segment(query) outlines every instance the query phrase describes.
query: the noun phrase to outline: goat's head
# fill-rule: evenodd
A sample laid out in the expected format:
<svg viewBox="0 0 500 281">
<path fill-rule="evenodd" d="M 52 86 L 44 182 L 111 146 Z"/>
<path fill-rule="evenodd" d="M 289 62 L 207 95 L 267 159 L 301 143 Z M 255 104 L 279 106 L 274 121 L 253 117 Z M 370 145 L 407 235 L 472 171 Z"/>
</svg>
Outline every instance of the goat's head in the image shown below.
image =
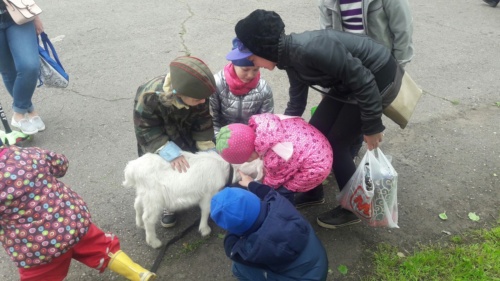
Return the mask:
<svg viewBox="0 0 500 281">
<path fill-rule="evenodd" d="M 235 183 L 241 180 L 241 176 L 238 172 L 238 170 L 250 176 L 255 180 L 258 181 L 262 180 L 263 176 L 264 176 L 263 167 L 263 162 L 261 159 L 257 158 L 251 162 L 246 162 L 242 164 L 233 164 L 234 174 L 233 178 L 233 182 Z"/>
</svg>

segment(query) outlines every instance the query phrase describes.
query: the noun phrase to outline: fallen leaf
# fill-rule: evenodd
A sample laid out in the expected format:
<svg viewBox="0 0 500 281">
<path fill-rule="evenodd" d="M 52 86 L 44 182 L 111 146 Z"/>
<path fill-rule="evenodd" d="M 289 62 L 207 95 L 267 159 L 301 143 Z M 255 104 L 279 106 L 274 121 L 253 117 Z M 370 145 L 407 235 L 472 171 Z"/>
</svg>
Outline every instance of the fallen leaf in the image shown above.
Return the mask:
<svg viewBox="0 0 500 281">
<path fill-rule="evenodd" d="M 224 239 L 225 237 L 225 235 L 220 233 L 218 235 L 219 240 L 220 239 Z"/>
<path fill-rule="evenodd" d="M 400 252 L 398 252 L 397 255 L 398 257 L 403 258 L 405 257 L 404 253 Z"/>
<path fill-rule="evenodd" d="M 448 218 L 446 214 L 446 212 L 441 213 L 439 214 L 439 218 L 443 220 L 447 220 Z"/>
<path fill-rule="evenodd" d="M 480 217 L 479 216 L 474 213 L 476 212 L 469 212 L 468 216 L 470 220 L 475 221 L 479 221 L 480 219 Z"/>
<path fill-rule="evenodd" d="M 442 233 L 444 233 L 448 235 L 451 235 L 451 232 L 443 230 Z"/>
<path fill-rule="evenodd" d="M 346 275 L 348 271 L 348 270 L 347 266 L 343 265 L 339 265 L 338 269 L 341 274 Z"/>
</svg>

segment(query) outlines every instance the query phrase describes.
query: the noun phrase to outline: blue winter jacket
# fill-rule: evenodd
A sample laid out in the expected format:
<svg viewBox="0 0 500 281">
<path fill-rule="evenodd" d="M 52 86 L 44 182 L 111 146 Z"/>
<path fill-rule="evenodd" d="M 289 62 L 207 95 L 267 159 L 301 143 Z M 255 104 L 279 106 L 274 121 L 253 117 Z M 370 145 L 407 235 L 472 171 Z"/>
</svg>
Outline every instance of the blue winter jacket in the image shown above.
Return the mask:
<svg viewBox="0 0 500 281">
<path fill-rule="evenodd" d="M 279 280 L 326 280 L 328 265 L 327 255 L 325 250 L 308 221 L 303 217 L 287 199 L 268 186 L 253 181 L 247 188 L 261 199 L 261 211 L 257 220 L 251 228 L 241 236 L 230 233 L 226 235 L 224 242 L 226 254 L 234 262 L 271 271 L 276 275 L 280 276 Z"/>
</svg>

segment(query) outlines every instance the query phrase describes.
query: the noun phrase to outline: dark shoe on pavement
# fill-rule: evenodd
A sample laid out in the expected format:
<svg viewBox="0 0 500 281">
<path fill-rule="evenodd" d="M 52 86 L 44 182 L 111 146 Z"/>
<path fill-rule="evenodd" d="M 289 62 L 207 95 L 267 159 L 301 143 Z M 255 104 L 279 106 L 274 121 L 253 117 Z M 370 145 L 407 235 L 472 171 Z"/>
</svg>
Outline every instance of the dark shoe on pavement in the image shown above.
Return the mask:
<svg viewBox="0 0 500 281">
<path fill-rule="evenodd" d="M 496 7 L 500 1 L 500 0 L 484 0 L 482 1 L 488 4 L 488 5 L 492 7 Z"/>
<path fill-rule="evenodd" d="M 177 219 L 176 221 L 176 217 L 175 213 L 172 213 L 165 210 L 162 216 L 161 221 L 161 225 L 166 228 L 169 228 L 175 226 Z"/>
<path fill-rule="evenodd" d="M 323 186 L 319 185 L 313 189 L 306 192 L 300 193 L 296 193 L 294 198 L 295 202 L 295 207 L 298 209 L 310 206 L 319 205 L 325 203 Z"/>
<path fill-rule="evenodd" d="M 322 214 L 317 217 L 317 222 L 319 226 L 330 229 L 333 229 L 358 223 L 361 221 L 355 214 L 348 210 L 344 209 L 340 206 L 339 206 L 329 211 Z"/>
</svg>

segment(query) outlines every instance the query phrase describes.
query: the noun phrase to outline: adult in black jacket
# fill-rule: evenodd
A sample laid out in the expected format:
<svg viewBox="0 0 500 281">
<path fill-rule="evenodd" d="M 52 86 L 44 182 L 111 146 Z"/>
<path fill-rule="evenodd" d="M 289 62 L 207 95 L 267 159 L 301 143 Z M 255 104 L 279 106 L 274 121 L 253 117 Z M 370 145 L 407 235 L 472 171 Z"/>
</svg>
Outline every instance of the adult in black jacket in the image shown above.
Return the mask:
<svg viewBox="0 0 500 281">
<path fill-rule="evenodd" d="M 256 10 L 245 18 L 239 21 L 235 28 L 237 37 L 240 41 L 239 47 L 232 51 L 250 59 L 256 65 L 271 70 L 277 67 L 286 71 L 290 82 L 289 94 L 290 98 L 284 114 L 301 116 L 306 106 L 309 86 L 319 86 L 332 89 L 323 98 L 310 121 L 312 125 L 319 129 L 330 140 L 334 153 L 333 169 L 339 188 L 342 190 L 356 170 L 349 148 L 357 137 L 362 134 L 369 150 L 377 148 L 382 141 L 384 128 L 381 118 L 383 109 L 395 99 L 400 88 L 404 71 L 392 56 L 389 49 L 366 36 L 331 30 L 308 31 L 298 34 L 285 34 L 284 29 L 285 25 L 277 13 L 263 10 Z M 320 215 L 317 219 L 319 225 L 328 228 L 336 228 L 361 221 L 353 214 L 339 206 L 328 212 Z M 324 203 L 323 187 L 320 186 L 295 198 L 298 207 Z"/>
</svg>

